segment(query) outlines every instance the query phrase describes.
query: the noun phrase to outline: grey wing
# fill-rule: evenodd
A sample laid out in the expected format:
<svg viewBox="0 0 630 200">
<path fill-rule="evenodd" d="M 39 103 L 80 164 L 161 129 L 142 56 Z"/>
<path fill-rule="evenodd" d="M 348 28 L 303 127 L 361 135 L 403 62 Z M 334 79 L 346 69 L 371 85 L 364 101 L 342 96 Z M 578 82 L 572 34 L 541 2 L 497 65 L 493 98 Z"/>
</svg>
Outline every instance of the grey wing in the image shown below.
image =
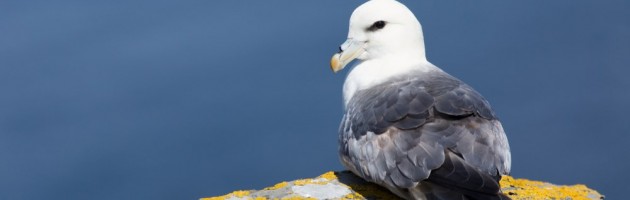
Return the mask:
<svg viewBox="0 0 630 200">
<path fill-rule="evenodd" d="M 510 156 L 508 143 L 502 128 L 486 100 L 470 87 L 447 75 L 428 77 L 385 84 L 358 92 L 348 107 L 340 128 L 340 151 L 342 163 L 358 175 L 368 180 L 385 186 L 393 191 L 397 188 L 411 188 L 417 186 L 420 181 L 427 180 L 433 171 L 440 172 L 454 172 L 441 168 L 447 163 L 457 163 L 459 167 L 452 167 L 458 172 L 475 171 L 461 176 L 446 176 L 453 173 L 434 173 L 433 179 L 443 184 L 460 183 L 459 187 L 479 187 L 478 181 L 489 181 L 487 177 L 495 178 L 500 175 L 509 173 Z M 488 184 L 479 188 L 469 188 L 476 190 L 489 191 L 498 190 L 496 184 Z M 474 173 L 481 175 L 481 179 L 470 179 Z M 452 159 L 451 153 L 463 160 Z M 465 180 L 470 180 L 470 184 L 466 185 Z"/>
</svg>

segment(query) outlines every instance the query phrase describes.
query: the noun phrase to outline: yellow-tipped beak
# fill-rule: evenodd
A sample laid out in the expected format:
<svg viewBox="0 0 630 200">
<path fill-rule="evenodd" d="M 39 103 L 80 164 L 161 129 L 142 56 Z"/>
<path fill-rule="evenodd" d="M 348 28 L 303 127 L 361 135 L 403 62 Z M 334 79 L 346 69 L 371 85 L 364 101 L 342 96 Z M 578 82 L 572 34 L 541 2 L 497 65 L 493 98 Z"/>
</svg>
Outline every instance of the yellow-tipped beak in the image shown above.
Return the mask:
<svg viewBox="0 0 630 200">
<path fill-rule="evenodd" d="M 333 55 L 330 62 L 331 68 L 331 70 L 335 73 L 336 73 L 342 69 L 343 69 L 344 66 L 341 65 L 340 58 L 341 54 L 339 53 L 337 53 Z"/>
<path fill-rule="evenodd" d="M 341 70 L 348 64 L 355 59 L 360 56 L 365 52 L 364 48 L 365 42 L 357 41 L 351 40 L 353 39 L 349 39 L 341 45 L 340 52 L 333 55 L 330 62 L 332 71 L 335 73 Z"/>
</svg>

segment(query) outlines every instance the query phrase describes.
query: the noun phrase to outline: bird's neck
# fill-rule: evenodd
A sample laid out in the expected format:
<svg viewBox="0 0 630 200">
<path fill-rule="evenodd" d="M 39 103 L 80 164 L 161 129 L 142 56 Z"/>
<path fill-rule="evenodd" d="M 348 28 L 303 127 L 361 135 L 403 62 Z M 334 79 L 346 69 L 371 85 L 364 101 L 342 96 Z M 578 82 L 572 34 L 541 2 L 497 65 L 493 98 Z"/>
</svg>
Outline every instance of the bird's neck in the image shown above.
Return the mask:
<svg viewBox="0 0 630 200">
<path fill-rule="evenodd" d="M 381 42 L 375 42 L 377 41 L 370 42 L 368 49 L 366 49 L 368 56 L 367 60 L 381 60 L 385 59 L 392 60 L 406 60 L 411 61 L 422 60 L 426 61 L 424 41 L 421 32 L 419 36 L 415 35 L 411 36 L 400 36 L 406 39 L 391 39 L 395 36 L 384 40 L 383 38 Z"/>
<path fill-rule="evenodd" d="M 344 84 L 343 90 L 344 104 L 346 107 L 356 92 L 378 85 L 395 77 L 411 73 L 421 73 L 439 69 L 427 61 L 424 57 L 417 54 L 413 55 L 399 54 L 389 54 L 397 56 L 384 56 L 365 60 L 355 66 L 348 75 Z"/>
</svg>

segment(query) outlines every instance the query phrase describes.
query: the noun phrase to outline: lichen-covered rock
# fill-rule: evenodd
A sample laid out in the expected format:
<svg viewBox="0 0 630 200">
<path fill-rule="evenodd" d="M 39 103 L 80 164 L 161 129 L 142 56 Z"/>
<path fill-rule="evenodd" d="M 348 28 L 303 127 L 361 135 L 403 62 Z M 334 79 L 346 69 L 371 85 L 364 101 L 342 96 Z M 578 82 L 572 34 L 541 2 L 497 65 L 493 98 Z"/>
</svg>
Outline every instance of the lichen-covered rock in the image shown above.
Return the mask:
<svg viewBox="0 0 630 200">
<path fill-rule="evenodd" d="M 600 194 L 596 191 L 588 188 L 584 185 L 581 184 L 568 186 L 560 185 L 556 185 L 544 182 L 522 179 L 518 179 L 508 176 L 504 176 L 500 182 L 502 188 L 502 192 L 507 195 L 516 200 L 519 199 L 547 199 L 570 200 L 587 200 L 604 199 L 604 196 Z"/>
<path fill-rule="evenodd" d="M 348 171 L 340 172 L 327 172 L 318 177 L 310 179 L 302 179 L 289 182 L 283 182 L 261 190 L 236 191 L 222 196 L 216 197 L 201 198 L 201 200 L 259 200 L 276 199 L 281 200 L 316 199 L 360 200 L 363 199 L 400 199 L 380 186 L 367 182 Z M 531 200 L 546 199 L 569 200 L 590 200 L 603 199 L 604 196 L 593 190 L 583 185 L 561 186 L 543 182 L 520 179 L 515 179 L 509 176 L 504 176 L 500 183 L 502 187 L 502 192 L 509 196 L 515 200 Z"/>
</svg>

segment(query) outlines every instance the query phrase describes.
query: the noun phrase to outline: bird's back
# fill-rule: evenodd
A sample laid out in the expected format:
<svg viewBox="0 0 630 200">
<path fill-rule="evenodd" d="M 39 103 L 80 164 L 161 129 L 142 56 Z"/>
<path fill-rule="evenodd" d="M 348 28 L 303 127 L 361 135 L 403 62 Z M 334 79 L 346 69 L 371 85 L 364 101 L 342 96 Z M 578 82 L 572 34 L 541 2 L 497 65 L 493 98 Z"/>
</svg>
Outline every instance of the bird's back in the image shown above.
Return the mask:
<svg viewBox="0 0 630 200">
<path fill-rule="evenodd" d="M 502 127 L 488 103 L 480 94 L 464 83 L 439 70 L 430 72 L 414 72 L 394 77 L 384 83 L 365 89 L 357 91 L 347 104 L 346 111 L 340 127 L 340 155 L 343 165 L 364 179 L 383 186 L 402 197 L 410 199 L 485 199 L 500 198 L 498 181 L 501 175 L 509 174 L 511 160 L 508 142 Z"/>
</svg>

